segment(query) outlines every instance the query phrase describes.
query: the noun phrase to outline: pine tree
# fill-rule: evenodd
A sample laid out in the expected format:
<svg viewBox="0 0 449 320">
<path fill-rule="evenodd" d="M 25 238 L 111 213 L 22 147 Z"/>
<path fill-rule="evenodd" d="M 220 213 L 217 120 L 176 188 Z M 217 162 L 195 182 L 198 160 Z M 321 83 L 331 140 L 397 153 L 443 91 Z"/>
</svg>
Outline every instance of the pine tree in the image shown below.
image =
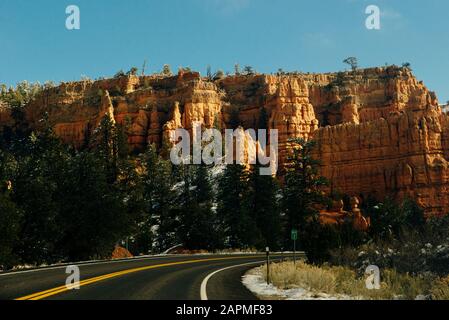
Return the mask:
<svg viewBox="0 0 449 320">
<path fill-rule="evenodd" d="M 131 159 L 127 132 L 128 128 L 128 124 L 115 124 L 110 115 L 105 115 L 95 133 L 91 142 L 91 152 L 94 153 L 102 166 L 107 178 L 107 182 L 116 196 L 124 200 L 123 212 L 126 216 L 128 223 L 126 227 L 134 237 L 138 231 L 138 225 L 142 219 L 144 209 L 143 188 L 141 177 L 137 173 L 136 162 Z M 137 254 L 141 253 L 139 246 L 133 242 Z M 129 234 L 123 234 L 127 238 L 119 240 L 129 242 Z M 147 248 L 143 249 L 148 253 Z"/>
<path fill-rule="evenodd" d="M 122 161 L 127 160 L 130 153 L 130 148 L 128 142 L 127 126 L 118 124 L 117 126 L 116 124 L 115 134 L 114 138 L 116 142 L 115 143 L 116 145 L 117 159 L 119 162 Z"/>
<path fill-rule="evenodd" d="M 12 184 L 10 180 L 12 177 L 13 169 L 15 162 L 12 156 L 1 151 L 0 149 L 0 236 L 0 269 L 7 269 L 15 265 L 19 257 L 15 254 L 14 249 L 17 245 L 19 240 L 19 233 L 22 220 L 22 213 L 10 197 L 12 190 Z"/>
<path fill-rule="evenodd" d="M 255 165 L 252 169 L 249 178 L 249 187 L 245 199 L 248 214 L 251 218 L 254 226 L 253 244 L 260 249 L 264 249 L 267 245 L 271 249 L 276 250 L 280 248 L 281 230 L 280 211 L 278 198 L 280 190 L 277 182 L 273 176 L 260 175 L 260 165 Z"/>
<path fill-rule="evenodd" d="M 0 242 L 0 269 L 7 269 L 15 265 L 18 261 L 19 257 L 15 254 L 14 249 L 16 247 L 19 240 L 19 234 L 22 216 L 22 212 L 17 207 L 14 202 L 12 202 L 8 194 L 0 191 L 0 235 L 1 233 Z"/>
<path fill-rule="evenodd" d="M 216 217 L 212 209 L 213 197 L 213 192 L 210 180 L 208 169 L 206 165 L 185 165 L 181 167 L 182 177 L 182 185 L 177 203 L 178 209 L 177 211 L 181 221 L 179 230 L 181 239 L 186 248 L 191 249 L 202 249 L 213 250 L 217 248 L 219 240 L 217 236 L 216 227 Z"/>
<path fill-rule="evenodd" d="M 170 163 L 162 159 L 158 156 L 154 146 L 150 146 L 144 157 L 145 173 L 143 179 L 144 197 L 146 205 L 146 216 L 142 223 L 142 229 L 141 237 L 148 239 L 154 239 L 156 251 L 161 252 L 175 245 L 179 244 L 179 239 L 176 233 L 178 222 L 172 207 L 173 197 L 174 197 L 172 172 Z M 148 248 L 152 248 L 152 244 L 147 244 Z M 156 230 L 155 235 L 153 235 L 153 230 Z"/>
<path fill-rule="evenodd" d="M 213 77 L 211 67 L 209 64 L 207 67 L 207 79 L 211 81 L 212 79 L 213 81 Z"/>
<path fill-rule="evenodd" d="M 290 140 L 292 146 L 290 154 L 287 161 L 284 187 L 283 190 L 283 209 L 286 219 L 286 244 L 290 244 L 289 236 L 292 228 L 300 230 L 300 235 L 305 234 L 301 232 L 309 222 L 316 223 L 318 220 L 318 210 L 314 207 L 318 204 L 326 203 L 327 199 L 323 195 L 321 188 L 327 184 L 327 180 L 318 174 L 318 169 L 319 161 L 313 159 L 311 153 L 315 144 L 313 141 L 306 141 L 303 139 L 299 138 Z"/>
<path fill-rule="evenodd" d="M 275 178 L 271 176 L 260 175 L 260 171 L 261 165 L 258 164 L 252 167 L 249 176 L 247 190 L 244 196 L 244 207 L 247 213 L 245 214 L 251 219 L 251 223 L 248 227 L 253 237 L 248 241 L 254 246 L 263 249 L 267 246 L 273 249 L 278 249 L 280 244 L 281 233 L 280 214 L 279 201 L 278 201 L 280 189 Z M 268 117 L 265 107 L 260 110 L 258 129 L 267 129 L 268 125 Z"/>
<path fill-rule="evenodd" d="M 342 62 L 349 65 L 350 65 L 352 71 L 356 71 L 358 68 L 358 59 L 355 57 L 348 57 Z"/>
<path fill-rule="evenodd" d="M 118 173 L 118 139 L 117 129 L 111 118 L 106 114 L 101 121 L 99 126 L 94 135 L 91 147 L 90 149 L 98 154 L 98 158 L 102 160 L 104 166 L 107 173 L 109 183 L 113 183 L 116 181 Z"/>
<path fill-rule="evenodd" d="M 47 128 L 43 133 L 32 134 L 21 150 L 18 159 L 17 175 L 14 177 L 11 198 L 23 212 L 23 216 L 20 233 L 20 242 L 17 247 L 17 254 L 22 258 L 22 262 L 32 264 L 51 263 L 62 258 L 55 248 L 56 243 L 60 239 L 62 231 L 58 223 L 59 216 L 64 203 L 58 201 L 62 181 L 66 178 L 63 172 L 68 155 L 59 140 L 55 138 L 51 129 Z"/>
<path fill-rule="evenodd" d="M 120 167 L 128 162 L 129 152 L 128 138 L 125 125 L 115 124 L 109 115 L 104 115 L 90 142 L 90 150 L 95 153 L 102 162 L 108 175 L 108 180 L 110 184 L 115 183 L 123 171 Z"/>
<path fill-rule="evenodd" d="M 234 164 L 227 165 L 219 180 L 217 200 L 218 206 L 217 211 L 221 226 L 221 231 L 225 238 L 225 246 L 232 248 L 242 248 L 250 246 L 253 235 L 250 230 L 254 224 L 245 207 L 245 197 L 247 192 L 248 182 L 248 178 L 246 170 L 242 165 Z"/>
<path fill-rule="evenodd" d="M 141 234 L 140 229 L 142 221 L 145 221 L 146 216 L 145 211 L 144 187 L 142 177 L 139 172 L 139 168 L 140 164 L 135 160 L 122 160 L 120 163 L 120 173 L 118 182 L 116 186 L 121 196 L 124 200 L 124 207 L 126 211 L 129 222 L 129 227 L 130 233 L 126 235 L 126 239 L 121 240 L 128 242 L 128 248 L 134 255 L 145 254 L 149 254 L 151 249 L 152 248 L 145 244 L 151 244 L 151 239 L 142 241 L 137 237 Z"/>
<path fill-rule="evenodd" d="M 98 158 L 96 154 L 88 152 L 82 152 L 76 154 L 69 159 L 64 174 L 64 180 L 61 186 L 57 201 L 63 205 L 59 221 L 59 226 L 63 231 L 63 235 L 58 244 L 58 249 L 71 261 L 78 261 L 88 259 L 109 257 L 115 245 L 129 233 L 132 223 L 125 206 L 125 199 L 117 186 L 109 182 L 109 173 L 102 163 L 103 159 Z"/>
</svg>

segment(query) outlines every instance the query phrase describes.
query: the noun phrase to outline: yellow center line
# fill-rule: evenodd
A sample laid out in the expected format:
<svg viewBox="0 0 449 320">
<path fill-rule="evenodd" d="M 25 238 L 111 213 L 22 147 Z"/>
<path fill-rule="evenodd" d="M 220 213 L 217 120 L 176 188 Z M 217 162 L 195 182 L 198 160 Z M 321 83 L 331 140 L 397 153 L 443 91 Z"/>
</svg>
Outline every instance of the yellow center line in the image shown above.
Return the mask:
<svg viewBox="0 0 449 320">
<path fill-rule="evenodd" d="M 256 256 L 254 257 L 246 257 L 235 257 L 217 258 L 201 259 L 167 263 L 148 266 L 130 269 L 95 277 L 81 281 L 67 286 L 65 285 L 32 294 L 14 299 L 17 300 L 39 300 L 62 293 L 68 291 L 72 290 L 74 286 L 79 284 L 80 287 L 105 280 L 113 278 L 132 273 L 153 269 L 171 266 L 189 264 L 205 262 L 218 261 L 238 259 L 242 259 L 261 258 Z"/>
</svg>

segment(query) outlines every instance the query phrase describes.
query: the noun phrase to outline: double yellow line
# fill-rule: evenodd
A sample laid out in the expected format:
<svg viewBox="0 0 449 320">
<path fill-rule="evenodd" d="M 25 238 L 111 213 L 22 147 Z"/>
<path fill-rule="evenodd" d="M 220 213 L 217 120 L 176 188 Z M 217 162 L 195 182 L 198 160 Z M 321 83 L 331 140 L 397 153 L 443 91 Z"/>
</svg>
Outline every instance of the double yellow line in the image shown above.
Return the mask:
<svg viewBox="0 0 449 320">
<path fill-rule="evenodd" d="M 245 256 L 247 257 L 235 257 L 217 258 L 201 259 L 167 263 L 148 266 L 130 269 L 99 276 L 81 281 L 70 286 L 65 285 L 39 292 L 15 299 L 16 300 L 39 300 L 62 293 L 68 291 L 73 290 L 72 287 L 79 284 L 80 287 L 120 276 L 137 272 L 153 269 L 172 266 L 205 262 L 218 261 L 240 259 L 251 259 L 252 257 Z M 254 258 L 260 258 L 255 256 Z"/>
</svg>

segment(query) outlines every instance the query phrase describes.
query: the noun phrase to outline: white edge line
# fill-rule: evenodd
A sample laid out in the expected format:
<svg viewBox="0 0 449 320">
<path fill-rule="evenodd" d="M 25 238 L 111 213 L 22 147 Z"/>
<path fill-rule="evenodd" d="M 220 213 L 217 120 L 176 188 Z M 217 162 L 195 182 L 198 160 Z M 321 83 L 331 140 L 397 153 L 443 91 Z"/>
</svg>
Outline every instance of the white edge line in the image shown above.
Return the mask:
<svg viewBox="0 0 449 320">
<path fill-rule="evenodd" d="M 55 265 L 46 267 L 34 268 L 27 270 L 8 271 L 0 272 L 0 277 L 4 277 L 9 276 L 27 273 L 38 272 L 49 270 L 62 269 L 72 265 L 81 266 L 99 265 L 104 264 L 120 263 L 136 261 L 147 260 L 155 260 L 172 257 L 186 257 L 190 255 L 174 254 L 158 254 L 160 255 L 148 256 L 138 256 L 130 258 L 111 260 L 99 260 L 85 261 L 69 263 L 64 263 L 59 265 Z M 246 255 L 251 256 L 264 255 L 264 253 L 251 253 L 247 254 L 238 252 L 234 253 L 216 254 L 211 253 L 205 254 L 194 254 L 189 256 L 193 257 L 214 256 L 233 256 Z M 288 253 L 290 252 L 279 252 L 282 254 Z"/>
<path fill-rule="evenodd" d="M 9 276 L 27 273 L 37 272 L 41 272 L 49 270 L 53 270 L 67 268 L 65 267 L 74 265 L 79 266 L 89 266 L 105 264 L 121 263 L 128 262 L 146 260 L 155 260 L 165 258 L 170 256 L 154 256 L 152 257 L 144 257 L 125 259 L 121 259 L 106 261 L 91 262 L 87 262 L 69 263 L 56 266 L 36 268 L 28 270 L 13 271 L 2 273 L 0 273 L 0 277 Z"/>
<path fill-rule="evenodd" d="M 208 300 L 207 291 L 207 284 L 210 279 L 211 278 L 215 275 L 223 271 L 234 268 L 242 266 L 250 265 L 255 264 L 262 264 L 266 261 L 264 260 L 261 261 L 253 262 L 236 265 L 231 266 L 220 269 L 213 272 L 207 275 L 203 280 L 201 284 L 200 291 L 201 300 Z"/>
<path fill-rule="evenodd" d="M 122 263 L 137 261 L 148 260 L 155 260 L 167 258 L 184 257 L 193 257 L 214 256 L 214 254 L 195 254 L 191 255 L 173 254 L 159 254 L 161 255 L 147 256 L 140 256 L 125 259 L 107 260 L 88 261 L 68 263 L 64 263 L 64 264 L 45 267 L 29 269 L 30 270 L 22 270 L 14 271 L 0 272 L 0 277 L 4 277 L 9 276 L 27 273 L 38 272 L 49 270 L 63 269 L 69 266 L 75 265 L 80 267 L 83 266 L 89 266 L 105 264 Z M 216 256 L 221 256 L 246 255 L 243 253 L 234 253 L 230 254 L 216 254 Z M 249 256 L 256 255 L 261 255 L 264 253 L 256 253 L 252 254 L 249 254 Z"/>
</svg>

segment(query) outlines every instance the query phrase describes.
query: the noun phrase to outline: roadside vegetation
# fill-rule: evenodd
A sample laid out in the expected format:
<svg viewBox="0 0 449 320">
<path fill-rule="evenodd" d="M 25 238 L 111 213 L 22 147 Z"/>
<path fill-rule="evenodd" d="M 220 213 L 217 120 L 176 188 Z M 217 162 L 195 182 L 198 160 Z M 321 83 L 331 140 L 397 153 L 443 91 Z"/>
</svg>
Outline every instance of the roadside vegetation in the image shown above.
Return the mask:
<svg viewBox="0 0 449 320">
<path fill-rule="evenodd" d="M 341 266 L 332 266 L 328 265 L 316 266 L 301 262 L 297 262 L 296 266 L 291 262 L 283 262 L 281 263 L 273 263 L 270 267 L 270 281 L 276 287 L 282 290 L 288 290 L 298 288 L 304 289 L 310 292 L 311 296 L 319 297 L 326 296 L 331 298 L 346 299 L 381 300 L 404 299 L 408 300 L 423 299 L 445 300 L 449 299 L 449 277 L 441 278 L 431 274 L 423 274 L 416 277 L 406 273 L 400 273 L 392 269 L 382 269 L 380 289 L 367 290 L 366 281 L 366 276 L 359 276 L 357 272 L 350 268 Z M 266 281 L 266 265 L 256 270 L 251 271 L 262 275 L 264 281 Z"/>
<path fill-rule="evenodd" d="M 295 269 L 293 262 L 273 263 L 270 268 L 270 280 L 273 286 L 285 292 L 299 287 L 309 293 L 306 298 L 311 297 L 337 299 L 408 299 L 449 300 L 449 216 L 425 218 L 423 210 L 412 201 L 407 199 L 400 205 L 388 199 L 381 203 L 369 198 L 363 209 L 364 214 L 371 217 L 371 226 L 367 233 L 345 228 L 339 231 L 335 228 L 330 232 L 323 233 L 331 242 L 321 239 L 327 246 L 322 246 L 318 253 L 308 253 L 308 257 L 321 257 L 315 260 L 308 259 L 308 263 L 298 262 Z M 369 266 L 378 266 L 380 273 L 380 288 L 369 290 L 366 285 L 366 271 Z M 253 271 L 266 281 L 266 265 Z"/>
</svg>

